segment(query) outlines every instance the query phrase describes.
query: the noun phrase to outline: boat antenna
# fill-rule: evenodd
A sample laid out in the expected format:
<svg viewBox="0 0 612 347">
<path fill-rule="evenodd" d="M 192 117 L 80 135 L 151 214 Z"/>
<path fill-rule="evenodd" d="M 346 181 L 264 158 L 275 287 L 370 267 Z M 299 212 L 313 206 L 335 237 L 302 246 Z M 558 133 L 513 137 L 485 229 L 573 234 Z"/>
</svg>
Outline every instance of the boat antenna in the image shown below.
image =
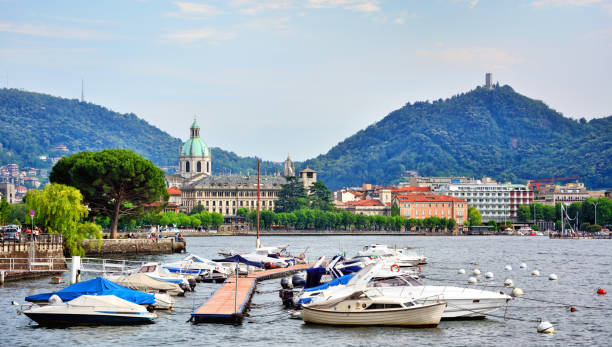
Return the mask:
<svg viewBox="0 0 612 347">
<path fill-rule="evenodd" d="M 257 163 L 257 200 L 256 221 L 256 229 L 257 231 L 256 248 L 260 247 L 259 235 L 260 223 L 260 161 L 258 158 Z"/>
</svg>

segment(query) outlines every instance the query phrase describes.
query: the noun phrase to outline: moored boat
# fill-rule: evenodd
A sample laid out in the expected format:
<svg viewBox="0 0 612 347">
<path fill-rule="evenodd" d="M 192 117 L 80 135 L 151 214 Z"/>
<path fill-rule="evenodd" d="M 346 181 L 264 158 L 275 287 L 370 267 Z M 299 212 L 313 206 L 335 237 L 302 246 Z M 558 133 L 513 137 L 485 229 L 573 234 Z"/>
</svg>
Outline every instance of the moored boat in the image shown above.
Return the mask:
<svg viewBox="0 0 612 347">
<path fill-rule="evenodd" d="M 402 298 L 383 296 L 372 296 L 364 292 L 358 291 L 347 297 L 339 300 L 331 300 L 304 305 L 301 318 L 307 323 L 334 325 L 382 325 L 416 327 L 436 327 L 439 323 L 446 306 L 445 302 L 428 303 L 424 304 L 406 301 Z"/>
<path fill-rule="evenodd" d="M 143 307 L 112 295 L 93 296 L 89 295 L 83 295 L 67 303 L 61 302 L 39 307 L 31 308 L 21 312 L 41 325 L 62 326 L 85 325 L 127 325 L 153 323 L 157 315 L 149 312 Z"/>
</svg>

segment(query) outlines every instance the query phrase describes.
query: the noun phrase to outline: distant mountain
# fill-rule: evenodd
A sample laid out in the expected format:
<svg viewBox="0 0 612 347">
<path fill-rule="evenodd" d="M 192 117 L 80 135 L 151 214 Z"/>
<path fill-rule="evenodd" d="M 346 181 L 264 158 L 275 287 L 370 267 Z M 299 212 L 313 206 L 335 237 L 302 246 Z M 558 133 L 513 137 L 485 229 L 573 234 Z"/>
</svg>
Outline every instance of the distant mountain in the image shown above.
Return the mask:
<svg viewBox="0 0 612 347">
<path fill-rule="evenodd" d="M 407 170 L 416 170 L 422 176 L 445 176 L 449 175 L 479 177 L 486 175 L 503 181 L 508 180 L 515 182 L 530 179 L 567 176 L 580 176 L 590 189 L 612 187 L 612 116 L 599 119 L 574 121 L 555 111 L 540 101 L 534 100 L 517 93 L 509 85 L 490 89 L 480 87 L 445 100 L 409 103 L 374 124 L 342 141 L 325 154 L 302 163 L 300 167 L 308 167 L 318 170 L 320 178 L 331 188 L 360 185 L 364 183 L 385 184 L 398 182 Z"/>
<path fill-rule="evenodd" d="M 15 89 L 0 89 L 0 164 L 17 163 L 22 166 L 42 168 L 51 166 L 50 162 L 40 160 L 39 156 L 59 156 L 82 151 L 97 151 L 108 148 L 121 148 L 130 149 L 154 162 L 157 166 L 171 166 L 178 165 L 178 156 L 181 140 L 172 136 L 133 114 L 121 114 L 97 105 L 73 99 L 66 99 L 43 94 L 23 91 Z M 213 159 L 213 173 L 234 172 L 256 172 L 256 159 L 251 157 L 244 158 L 218 148 L 211 148 Z M 272 172 L 281 169 L 280 163 L 262 162 L 262 170 Z M 67 146 L 68 152 L 54 148 L 62 145 Z M 185 131 L 189 126 L 186 122 Z"/>
</svg>

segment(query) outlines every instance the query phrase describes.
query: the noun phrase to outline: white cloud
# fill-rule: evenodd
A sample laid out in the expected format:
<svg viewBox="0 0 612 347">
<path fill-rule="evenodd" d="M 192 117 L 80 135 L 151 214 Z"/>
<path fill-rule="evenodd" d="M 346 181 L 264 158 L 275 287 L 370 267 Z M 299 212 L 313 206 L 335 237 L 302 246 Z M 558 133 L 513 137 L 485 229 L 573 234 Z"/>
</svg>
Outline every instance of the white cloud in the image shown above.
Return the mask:
<svg viewBox="0 0 612 347">
<path fill-rule="evenodd" d="M 405 22 L 406 21 L 402 18 L 396 18 L 394 21 L 395 24 L 404 24 Z"/>
<path fill-rule="evenodd" d="M 266 10 L 276 10 L 287 9 L 291 7 L 291 0 L 262 0 L 258 1 L 248 0 L 235 0 L 230 3 L 231 6 L 240 8 L 239 13 L 247 15 L 255 15 L 260 13 Z"/>
<path fill-rule="evenodd" d="M 478 4 L 479 0 L 472 0 L 470 3 L 470 7 L 472 7 L 472 8 L 476 6 Z"/>
<path fill-rule="evenodd" d="M 534 0 L 531 5 L 538 6 L 576 6 L 580 7 L 587 6 L 595 4 L 603 4 L 608 1 L 602 0 Z"/>
<path fill-rule="evenodd" d="M 360 12 L 376 12 L 380 11 L 380 7 L 378 6 L 379 0 L 308 0 L 306 7 L 309 8 L 337 8 L 339 7 L 344 9 L 349 10 Z"/>
<path fill-rule="evenodd" d="M 205 40 L 211 42 L 215 42 L 232 39 L 236 36 L 233 32 L 229 32 L 221 31 L 213 28 L 205 27 L 203 28 L 173 31 L 175 32 L 162 35 L 162 38 L 169 40 L 174 41 L 181 43 L 190 43 L 198 41 Z"/>
<path fill-rule="evenodd" d="M 0 32 L 4 32 L 49 38 L 70 39 L 77 39 L 86 40 L 90 39 L 97 40 L 110 39 L 114 37 L 108 34 L 93 30 L 81 28 L 63 28 L 44 25 L 16 24 L 5 22 L 0 22 Z"/>
<path fill-rule="evenodd" d="M 253 29 L 261 31 L 271 31 L 284 33 L 288 32 L 288 25 L 292 18 L 286 15 L 285 17 L 275 18 L 257 18 L 243 25 L 245 27 L 249 29 Z"/>
<path fill-rule="evenodd" d="M 167 17 L 177 17 L 184 18 L 192 20 L 200 20 L 207 19 L 218 14 L 222 13 L 220 10 L 213 6 L 207 4 L 190 2 L 176 2 L 174 3 L 178 8 L 178 12 L 170 12 L 163 14 Z"/>
</svg>

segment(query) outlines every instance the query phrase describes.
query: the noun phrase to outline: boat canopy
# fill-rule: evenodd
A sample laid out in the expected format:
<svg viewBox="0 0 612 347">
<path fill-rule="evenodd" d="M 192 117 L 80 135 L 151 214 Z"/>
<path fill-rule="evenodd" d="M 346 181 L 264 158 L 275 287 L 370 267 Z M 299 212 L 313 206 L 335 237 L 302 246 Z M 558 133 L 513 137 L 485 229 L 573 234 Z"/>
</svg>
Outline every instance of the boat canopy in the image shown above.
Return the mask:
<svg viewBox="0 0 612 347">
<path fill-rule="evenodd" d="M 126 276 L 114 276 L 108 277 L 109 280 L 117 284 L 134 290 L 143 291 L 157 290 L 158 291 L 164 291 L 171 295 L 179 295 L 185 293 L 178 284 L 168 282 L 155 279 L 145 274 L 139 273 L 124 277 Z"/>
<path fill-rule="evenodd" d="M 52 295 L 57 295 L 65 302 L 75 299 L 83 295 L 113 295 L 133 303 L 141 305 L 146 304 L 155 304 L 155 300 L 154 295 L 144 293 L 123 287 L 104 278 L 99 277 L 94 279 L 82 282 L 76 283 L 56 292 L 39 294 L 26 297 L 25 300 L 31 302 L 35 302 L 48 301 Z"/>
<path fill-rule="evenodd" d="M 253 261 L 250 261 L 239 255 L 235 255 L 230 257 L 222 259 L 216 259 L 212 261 L 219 262 L 230 262 L 243 263 L 249 265 L 255 266 L 261 268 L 265 268 L 265 267 L 262 263 Z"/>
<path fill-rule="evenodd" d="M 355 275 L 351 273 L 341 277 L 337 278 L 334 279 L 324 284 L 314 287 L 305 289 L 304 291 L 308 292 L 315 291 L 324 290 L 332 286 L 336 286 L 340 284 L 345 285 L 349 282 L 349 280 Z"/>
</svg>

